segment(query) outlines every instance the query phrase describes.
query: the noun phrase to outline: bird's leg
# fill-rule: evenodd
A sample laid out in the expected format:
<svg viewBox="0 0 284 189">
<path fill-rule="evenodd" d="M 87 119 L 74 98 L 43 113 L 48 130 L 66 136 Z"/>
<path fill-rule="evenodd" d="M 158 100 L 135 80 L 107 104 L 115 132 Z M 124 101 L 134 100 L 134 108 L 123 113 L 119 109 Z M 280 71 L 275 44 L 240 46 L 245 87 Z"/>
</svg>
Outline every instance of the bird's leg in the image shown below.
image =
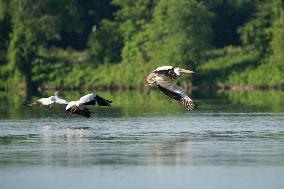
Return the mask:
<svg viewBox="0 0 284 189">
<path fill-rule="evenodd" d="M 146 91 L 148 93 L 148 95 L 150 91 L 154 85 L 154 83 L 149 83 L 145 85 Z"/>
<path fill-rule="evenodd" d="M 68 120 L 72 115 L 72 112 L 70 112 L 68 116 Z"/>
<path fill-rule="evenodd" d="M 71 117 L 76 110 L 75 108 L 71 108 L 71 110 L 69 114 L 68 119 Z"/>
<path fill-rule="evenodd" d="M 68 116 L 68 119 L 72 116 L 75 111 L 74 107 L 73 109 L 72 107 Z"/>
<path fill-rule="evenodd" d="M 72 116 L 73 112 L 73 108 L 71 108 L 71 110 L 68 116 L 68 119 Z"/>
<path fill-rule="evenodd" d="M 49 105 L 50 110 L 52 106 L 53 105 Z"/>
</svg>

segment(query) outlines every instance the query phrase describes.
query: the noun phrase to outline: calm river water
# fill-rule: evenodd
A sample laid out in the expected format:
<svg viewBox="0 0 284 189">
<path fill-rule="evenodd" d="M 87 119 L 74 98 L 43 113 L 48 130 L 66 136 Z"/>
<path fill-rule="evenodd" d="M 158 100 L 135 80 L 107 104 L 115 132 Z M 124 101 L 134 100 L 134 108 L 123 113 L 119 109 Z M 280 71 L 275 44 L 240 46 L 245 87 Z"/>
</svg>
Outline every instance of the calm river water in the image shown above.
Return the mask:
<svg viewBox="0 0 284 189">
<path fill-rule="evenodd" d="M 207 97 L 202 94 L 193 94 L 200 108 L 195 112 L 186 112 L 175 102 L 160 93 L 154 92 L 149 95 L 138 92 L 129 92 L 125 93 L 102 93 L 101 95 L 113 100 L 113 106 L 109 108 L 101 108 L 93 107 L 94 115 L 88 119 L 77 116 L 68 119 L 63 107 L 57 106 L 51 109 L 23 106 L 21 97 L 10 94 L 1 94 L 0 99 L 0 189 L 27 189 L 34 188 L 49 189 L 66 188 L 103 189 L 118 188 L 125 189 L 164 188 L 219 188 L 229 189 L 240 188 L 255 188 L 259 189 L 274 188 L 284 189 L 284 113 L 283 92 L 253 92 L 233 94 L 217 94 Z M 77 98 L 81 95 L 76 93 L 66 98 L 73 99 Z"/>
</svg>

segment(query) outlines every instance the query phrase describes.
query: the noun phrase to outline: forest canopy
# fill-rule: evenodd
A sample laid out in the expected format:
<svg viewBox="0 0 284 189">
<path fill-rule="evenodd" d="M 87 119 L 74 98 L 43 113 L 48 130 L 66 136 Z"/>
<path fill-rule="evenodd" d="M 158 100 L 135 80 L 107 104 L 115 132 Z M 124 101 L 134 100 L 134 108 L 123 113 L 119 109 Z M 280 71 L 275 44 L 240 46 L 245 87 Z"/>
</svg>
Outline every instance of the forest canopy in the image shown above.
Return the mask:
<svg viewBox="0 0 284 189">
<path fill-rule="evenodd" d="M 134 0 L 21 0 L 0 0 L 0 89 L 18 88 L 32 91 L 38 88 L 84 88 L 103 87 L 132 88 L 143 86 L 145 75 L 157 66 L 168 65 L 191 68 L 198 72 L 190 80 L 186 79 L 184 83 L 191 83 L 200 87 L 225 87 L 242 86 L 265 87 L 284 87 L 284 72 L 284 2 L 280 0 Z"/>
</svg>

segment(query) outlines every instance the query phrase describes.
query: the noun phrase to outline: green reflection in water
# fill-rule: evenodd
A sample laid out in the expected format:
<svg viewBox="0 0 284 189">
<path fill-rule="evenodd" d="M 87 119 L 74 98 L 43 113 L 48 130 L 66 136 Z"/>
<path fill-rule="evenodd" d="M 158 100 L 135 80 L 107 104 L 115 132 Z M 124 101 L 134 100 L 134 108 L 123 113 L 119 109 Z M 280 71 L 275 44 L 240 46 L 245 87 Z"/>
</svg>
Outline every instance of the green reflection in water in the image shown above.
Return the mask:
<svg viewBox="0 0 284 189">
<path fill-rule="evenodd" d="M 20 143 L 24 141 L 25 140 L 31 139 L 28 137 L 30 136 L 20 135 L 9 135 L 7 136 L 0 136 L 0 145 L 5 145 L 18 143 L 18 142 Z"/>
<path fill-rule="evenodd" d="M 229 92 L 225 93 L 226 96 L 230 102 L 237 104 L 241 104 L 249 106 L 254 106 L 256 111 L 257 110 L 271 112 L 283 112 L 284 110 L 284 91 L 268 90 L 270 91 L 259 91 L 255 90 L 257 91 L 249 91 Z"/>
<path fill-rule="evenodd" d="M 106 116 L 141 116 L 147 114 L 155 114 L 162 115 L 175 112 L 180 112 L 184 111 L 179 105 L 179 103 L 175 101 L 168 98 L 161 93 L 157 91 L 150 92 L 149 94 L 143 91 L 126 91 L 122 92 L 98 92 L 97 94 L 100 96 L 113 101 L 112 105 L 110 108 L 94 106 L 90 109 L 96 114 Z M 25 97 L 19 94 L 4 93 L 0 93 L 0 118 L 4 119 L 27 118 L 50 116 L 50 117 L 57 116 L 67 116 L 67 113 L 65 111 L 65 107 L 60 105 L 54 105 L 52 109 L 48 107 L 40 107 L 36 106 L 32 107 L 25 105 Z M 78 100 L 82 96 L 91 92 L 81 92 L 65 91 L 63 98 L 67 100 Z M 38 96 L 33 96 L 30 102 L 35 101 L 42 97 L 47 97 L 54 94 L 52 92 L 48 92 Z"/>
<path fill-rule="evenodd" d="M 194 95 L 201 103 L 201 111 L 218 112 L 220 111 L 225 112 L 270 112 L 275 113 L 284 112 L 284 91 L 276 90 L 256 90 L 252 91 L 195 91 Z"/>
<path fill-rule="evenodd" d="M 277 91 L 271 90 L 269 91 L 237 91 L 209 92 L 195 91 L 191 97 L 199 104 L 199 110 L 196 112 L 262 112 L 284 112 L 284 91 Z M 105 98 L 113 101 L 112 107 L 108 108 L 95 106 L 90 109 L 96 114 L 104 116 L 137 116 L 166 115 L 186 112 L 179 104 L 178 102 L 167 97 L 157 90 L 153 90 L 148 94 L 143 91 L 103 92 L 97 92 L 97 94 Z M 60 105 L 55 105 L 51 110 L 47 107 L 30 107 L 25 105 L 25 98 L 22 94 L 1 92 L 0 95 L 0 119 L 23 119 L 42 117 L 54 117 L 58 116 L 62 117 L 66 117 L 65 107 Z M 79 92 L 69 91 L 65 91 L 63 98 L 70 100 L 77 100 L 81 96 L 90 92 L 90 91 Z M 39 96 L 33 96 L 30 101 L 34 101 L 42 97 L 53 95 L 53 91 L 50 91 Z"/>
</svg>

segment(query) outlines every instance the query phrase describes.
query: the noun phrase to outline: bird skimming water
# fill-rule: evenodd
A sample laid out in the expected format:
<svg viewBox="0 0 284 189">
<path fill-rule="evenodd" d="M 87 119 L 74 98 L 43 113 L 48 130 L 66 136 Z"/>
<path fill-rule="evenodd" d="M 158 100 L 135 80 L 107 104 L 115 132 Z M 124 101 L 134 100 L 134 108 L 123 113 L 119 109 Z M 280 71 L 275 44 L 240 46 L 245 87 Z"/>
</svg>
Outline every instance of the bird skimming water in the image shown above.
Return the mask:
<svg viewBox="0 0 284 189">
<path fill-rule="evenodd" d="M 68 119 L 72 114 L 76 114 L 84 116 L 88 118 L 89 118 L 91 113 L 87 107 L 85 106 L 90 105 L 95 105 L 96 103 L 100 106 L 111 106 L 112 101 L 107 100 L 99 96 L 94 93 L 90 93 L 80 98 L 79 100 L 75 101 L 71 101 L 67 104 L 66 109 L 69 113 Z"/>
<path fill-rule="evenodd" d="M 67 103 L 69 102 L 65 100 L 61 98 L 60 98 L 62 94 L 62 92 L 60 91 L 56 91 L 54 96 L 52 96 L 45 98 L 38 99 L 38 100 L 30 104 L 27 105 L 31 106 L 36 105 L 45 106 L 49 106 L 51 109 L 51 106 L 55 103 L 65 105 L 69 104 Z"/>
<path fill-rule="evenodd" d="M 35 102 L 27 105 L 31 106 L 36 105 L 45 106 L 49 106 L 51 109 L 51 105 L 55 103 L 59 104 L 66 105 L 66 111 L 70 113 L 69 114 L 68 119 L 71 115 L 75 114 L 83 116 L 89 118 L 91 114 L 90 110 L 86 107 L 89 105 L 95 105 L 96 103 L 100 106 L 111 106 L 112 101 L 107 100 L 93 93 L 88 94 L 80 98 L 79 100 L 75 101 L 68 101 L 61 98 L 60 98 L 62 93 L 60 91 L 56 91 L 58 92 L 55 92 L 55 96 L 51 96 L 46 98 L 43 98 L 39 99 Z"/>
</svg>

